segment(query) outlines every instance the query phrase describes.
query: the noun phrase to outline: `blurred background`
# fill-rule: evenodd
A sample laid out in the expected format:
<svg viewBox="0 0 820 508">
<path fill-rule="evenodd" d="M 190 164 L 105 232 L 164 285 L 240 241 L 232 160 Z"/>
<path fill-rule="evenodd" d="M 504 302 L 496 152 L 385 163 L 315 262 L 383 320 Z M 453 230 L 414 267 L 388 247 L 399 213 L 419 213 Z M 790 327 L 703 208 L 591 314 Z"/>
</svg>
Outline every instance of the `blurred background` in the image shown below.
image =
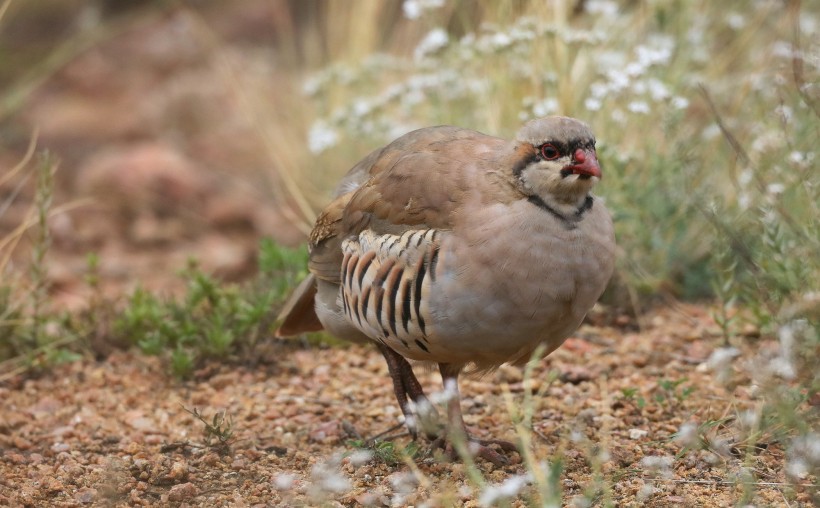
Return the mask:
<svg viewBox="0 0 820 508">
<path fill-rule="evenodd" d="M 256 274 L 259 238 L 270 237 L 283 246 L 299 246 L 339 177 L 367 152 L 416 127 L 449 123 L 508 138 L 527 119 L 552 114 L 572 115 L 590 123 L 597 135 L 605 176 L 598 190 L 615 216 L 620 249 L 619 270 L 606 301 L 636 314 L 651 303 L 708 298 L 733 306 L 739 299 L 770 316 L 817 299 L 817 151 L 820 61 L 820 7 L 816 1 L 757 0 L 748 2 L 595 0 L 482 2 L 466 0 L 320 1 L 2 0 L 0 4 L 0 274 L 6 283 L 42 285 L 57 307 L 83 308 L 93 290 L 115 297 L 140 287 L 172 294 L 181 288 L 173 274 L 195 256 L 204 270 L 225 281 L 243 281 Z M 39 260 L 45 284 L 31 282 L 30 260 Z M 94 268 L 97 290 L 86 283 L 90 263 Z"/>
<path fill-rule="evenodd" d="M 207 438 L 230 439 L 235 411 L 241 443 L 274 442 L 278 445 L 225 464 L 225 485 L 200 491 L 236 493 L 238 482 L 261 497 L 300 476 L 336 482 L 335 468 L 298 456 L 279 477 L 280 444 L 320 458 L 326 452 L 335 419 L 379 404 L 384 364 L 373 351 L 312 348 L 331 341 L 324 334 L 285 342 L 271 339 L 279 308 L 306 271 L 306 236 L 341 175 L 369 152 L 414 128 L 447 123 L 509 138 L 529 119 L 558 113 L 585 120 L 594 130 L 604 176 L 596 190 L 614 216 L 619 250 L 615 278 L 578 337 L 524 377 L 504 369 L 480 382 L 485 395 L 470 406 L 502 425 L 491 399 L 505 400 L 515 422 L 507 381 L 524 400 L 520 434 L 534 414 L 542 431 L 537 469 L 510 479 L 547 493 L 576 492 L 575 506 L 618 504 L 614 492 L 650 506 L 704 505 L 682 494 L 706 491 L 709 503 L 751 505 L 756 490 L 770 491 L 762 506 L 816 502 L 820 475 L 820 368 L 820 170 L 820 0 L 0 0 L 0 398 L 9 402 L 0 423 L 0 465 L 9 464 L 9 490 L 36 505 L 26 488 L 53 504 L 62 485 L 108 487 L 78 479 L 76 471 L 104 471 L 111 492 L 126 493 L 109 473 L 142 483 L 149 471 L 162 482 L 213 479 L 223 463 L 183 447 L 167 478 L 171 449 L 146 468 L 135 461 L 159 447 L 159 430 L 182 424 L 178 436 L 194 436 L 180 402 L 227 407 L 208 421 L 182 405 L 204 424 Z M 440 469 L 432 473 L 466 500 L 461 479 L 470 468 Z M 170 382 L 135 353 L 159 356 L 164 369 L 195 384 Z M 144 449 L 117 444 L 128 428 L 151 436 Z M 130 456 L 123 466 L 84 457 L 116 449 Z M 403 493 L 392 474 L 372 471 L 376 482 Z M 510 490 L 495 472 L 474 485 Z M 537 405 L 530 405 L 530 373 L 541 381 Z M 656 482 L 674 497 L 653 498 Z M 394 463 L 405 455 L 385 441 Z M 244 463 L 270 470 L 243 474 Z M 383 412 L 359 414 L 385 423 Z"/>
</svg>

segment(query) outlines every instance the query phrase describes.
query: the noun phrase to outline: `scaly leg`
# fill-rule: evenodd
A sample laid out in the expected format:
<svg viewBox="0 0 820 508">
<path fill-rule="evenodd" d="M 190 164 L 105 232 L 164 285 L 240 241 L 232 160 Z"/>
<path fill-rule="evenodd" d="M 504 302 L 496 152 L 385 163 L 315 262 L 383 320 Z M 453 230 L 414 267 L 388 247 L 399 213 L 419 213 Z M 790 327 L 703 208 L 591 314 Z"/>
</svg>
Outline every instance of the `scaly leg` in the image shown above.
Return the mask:
<svg viewBox="0 0 820 508">
<path fill-rule="evenodd" d="M 416 416 L 410 407 L 409 400 L 413 401 L 418 405 L 422 405 L 432 409 L 432 405 L 428 401 L 419 382 L 415 376 L 409 363 L 405 358 L 385 345 L 378 342 L 377 346 L 385 358 L 391 378 L 393 382 L 395 396 L 404 416 L 409 431 L 413 439 L 417 438 Z"/>
<path fill-rule="evenodd" d="M 458 376 L 462 367 L 448 364 L 439 364 L 439 368 L 445 388 L 445 390 L 455 390 L 454 395 L 447 402 L 448 424 L 448 434 L 446 439 L 461 439 L 466 441 L 472 452 L 498 466 L 508 464 L 508 458 L 489 447 L 493 444 L 497 445 L 504 451 L 509 452 L 517 450 L 515 445 L 509 441 L 499 440 L 483 440 L 470 437 L 464 422 L 460 404 L 460 395 L 458 389 Z M 439 438 L 437 445 L 444 447 L 443 438 Z"/>
</svg>

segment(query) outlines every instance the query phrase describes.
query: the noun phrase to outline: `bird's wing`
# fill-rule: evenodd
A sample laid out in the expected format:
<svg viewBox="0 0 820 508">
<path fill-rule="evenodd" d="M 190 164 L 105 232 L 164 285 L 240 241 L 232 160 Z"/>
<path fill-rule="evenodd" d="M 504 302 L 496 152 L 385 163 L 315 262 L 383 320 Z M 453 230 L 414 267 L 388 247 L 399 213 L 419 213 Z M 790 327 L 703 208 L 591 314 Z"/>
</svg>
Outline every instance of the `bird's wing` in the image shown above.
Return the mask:
<svg viewBox="0 0 820 508">
<path fill-rule="evenodd" d="M 411 229 L 433 229 L 446 231 L 452 228 L 454 212 L 463 204 L 467 193 L 476 188 L 474 167 L 477 162 L 496 153 L 507 142 L 474 131 L 446 126 L 422 129 L 409 133 L 383 148 L 371 154 L 353 168 L 349 174 L 365 174 L 369 177 L 356 189 L 335 199 L 320 215 L 310 237 L 311 252 L 308 269 L 319 279 L 338 284 L 343 259 L 342 242 L 366 230 L 379 234 L 400 234 Z"/>
<path fill-rule="evenodd" d="M 448 230 L 452 228 L 454 212 L 464 203 L 466 193 L 482 186 L 476 184 L 477 166 L 489 161 L 491 166 L 506 141 L 470 130 L 447 126 L 439 126 L 414 131 L 371 153 L 351 169 L 341 180 L 334 193 L 335 199 L 319 214 L 309 238 L 310 251 L 309 264 L 311 282 L 302 283 L 291 296 L 279 317 L 282 324 L 277 332 L 278 337 L 322 329 L 313 307 L 317 280 L 332 284 L 340 284 L 343 256 L 343 240 L 354 238 L 366 230 L 378 235 L 400 235 L 409 230 Z"/>
</svg>

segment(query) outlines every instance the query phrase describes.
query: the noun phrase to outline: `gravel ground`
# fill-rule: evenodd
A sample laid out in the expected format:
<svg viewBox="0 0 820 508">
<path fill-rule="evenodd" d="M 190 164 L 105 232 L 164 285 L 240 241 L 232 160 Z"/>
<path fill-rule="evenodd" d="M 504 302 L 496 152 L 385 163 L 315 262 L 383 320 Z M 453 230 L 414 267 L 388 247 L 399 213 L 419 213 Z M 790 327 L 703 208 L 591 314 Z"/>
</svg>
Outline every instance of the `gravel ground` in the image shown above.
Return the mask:
<svg viewBox="0 0 820 508">
<path fill-rule="evenodd" d="M 89 360 L 63 365 L 38 378 L 14 378 L 0 385 L 0 506 L 420 506 L 480 506 L 481 489 L 471 483 L 467 466 L 425 454 L 430 445 L 420 440 L 421 455 L 412 463 L 387 463 L 350 445 L 357 435 L 372 436 L 397 423 L 399 415 L 382 357 L 375 350 L 363 347 L 308 349 L 295 341 L 271 344 L 259 366 L 208 365 L 187 383 L 173 379 L 158 359 L 120 350 L 101 363 Z M 743 490 L 732 481 L 744 461 L 757 473 L 756 506 L 808 506 L 808 494 L 799 487 L 787 502 L 782 449 L 775 441 L 750 458 L 738 457 L 727 428 L 722 431 L 725 454 L 704 450 L 685 451 L 674 436 L 685 422 L 699 423 L 733 416 L 750 404 L 749 387 L 737 382 L 730 393 L 704 363 L 719 342 L 707 308 L 689 306 L 652 312 L 639 332 L 625 318 L 619 327 L 587 325 L 536 368 L 532 386 L 544 394 L 533 399 L 533 455 L 543 461 L 563 454 L 562 501 L 569 505 L 595 486 L 594 477 L 604 477 L 605 493 L 618 506 L 729 506 L 739 502 Z M 513 439 L 516 435 L 505 402 L 507 393 L 520 406 L 524 390 L 521 369 L 505 368 L 479 379 L 465 379 L 462 384 L 464 418 L 477 436 Z M 188 411 L 196 409 L 208 421 L 223 410 L 233 418 L 233 434 L 226 445 L 205 434 L 205 425 Z M 479 459 L 476 464 L 490 485 L 527 472 L 515 453 L 509 466 L 497 468 Z M 441 383 L 430 369 L 418 366 L 419 379 L 432 393 Z M 664 401 L 656 400 L 665 380 L 682 381 Z M 408 436 L 395 438 L 397 449 L 409 444 Z"/>
</svg>

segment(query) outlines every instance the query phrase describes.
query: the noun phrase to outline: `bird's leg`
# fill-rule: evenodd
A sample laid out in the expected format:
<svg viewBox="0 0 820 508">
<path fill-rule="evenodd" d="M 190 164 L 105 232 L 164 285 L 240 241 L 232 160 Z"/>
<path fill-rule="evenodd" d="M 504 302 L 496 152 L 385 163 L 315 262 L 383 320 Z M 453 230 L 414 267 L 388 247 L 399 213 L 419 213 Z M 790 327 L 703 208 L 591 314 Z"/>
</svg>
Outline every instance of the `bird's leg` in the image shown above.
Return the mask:
<svg viewBox="0 0 820 508">
<path fill-rule="evenodd" d="M 407 394 L 402 373 L 402 369 L 399 358 L 404 359 L 384 344 L 376 343 L 379 349 L 385 358 L 390 376 L 393 382 L 394 393 L 398 403 L 407 423 L 408 429 L 414 441 L 417 436 L 417 432 L 412 420 L 413 418 L 408 402 Z"/>
<path fill-rule="evenodd" d="M 458 388 L 458 377 L 461 367 L 448 364 L 438 364 L 445 389 L 451 395 L 447 401 L 448 427 L 448 438 L 452 440 L 463 440 L 469 446 L 469 451 L 489 461 L 498 466 L 508 464 L 508 459 L 489 447 L 493 444 L 497 444 L 503 451 L 516 451 L 516 447 L 512 442 L 501 440 L 483 440 L 474 438 L 470 436 L 463 419 L 460 402 L 460 396 Z"/>
<path fill-rule="evenodd" d="M 408 361 L 402 356 L 380 342 L 378 346 L 386 360 L 391 378 L 393 382 L 395 396 L 404 416 L 407 427 L 413 439 L 417 439 L 418 428 L 416 417 L 410 405 L 409 400 L 413 401 L 417 406 L 427 408 L 435 414 L 435 410 L 429 402 Z"/>
<path fill-rule="evenodd" d="M 440 431 L 438 414 L 434 406 L 430 402 L 426 396 L 409 363 L 405 358 L 397 354 L 397 359 L 401 373 L 402 380 L 406 394 L 415 404 L 415 408 L 414 415 L 410 415 L 410 418 L 418 418 L 414 423 L 417 429 L 420 428 L 428 438 L 432 440 L 438 437 Z M 406 420 L 408 416 L 405 414 Z"/>
</svg>

